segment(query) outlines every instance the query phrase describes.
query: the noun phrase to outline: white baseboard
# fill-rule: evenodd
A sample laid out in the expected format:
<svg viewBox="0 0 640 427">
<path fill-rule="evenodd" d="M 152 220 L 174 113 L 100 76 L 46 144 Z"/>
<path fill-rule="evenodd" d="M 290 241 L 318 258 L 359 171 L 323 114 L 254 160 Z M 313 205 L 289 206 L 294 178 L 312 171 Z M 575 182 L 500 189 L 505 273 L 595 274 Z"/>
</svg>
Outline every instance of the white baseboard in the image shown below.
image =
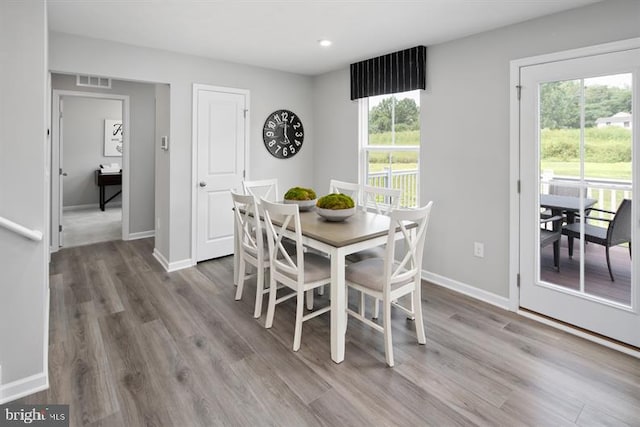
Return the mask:
<svg viewBox="0 0 640 427">
<path fill-rule="evenodd" d="M 134 240 L 146 238 L 155 236 L 155 230 L 148 230 L 148 231 L 129 233 L 128 240 Z"/>
<path fill-rule="evenodd" d="M 509 299 L 481 289 L 431 272 L 422 270 L 422 278 L 439 286 L 444 287 L 490 304 L 504 309 L 509 311 Z"/>
<path fill-rule="evenodd" d="M 194 264 L 191 259 L 186 259 L 170 263 L 158 250 L 154 248 L 153 255 L 156 259 L 163 267 L 168 272 L 172 272 L 186 268 L 192 267 Z"/>
<path fill-rule="evenodd" d="M 98 209 L 99 209 L 99 205 L 100 204 L 97 203 L 93 204 L 87 204 L 79 205 L 65 206 L 63 207 L 63 211 L 81 210 Z"/>
<path fill-rule="evenodd" d="M 155 259 L 159 262 L 164 269 L 168 271 L 169 269 L 169 263 L 166 259 L 163 254 L 160 253 L 157 249 L 158 248 L 154 248 L 153 255 Z"/>
<path fill-rule="evenodd" d="M 69 206 L 65 206 L 63 207 L 63 211 L 81 210 L 92 210 L 99 209 L 100 207 L 98 203 L 97 203 L 92 204 L 77 205 Z M 109 202 L 109 204 L 105 207 L 122 207 L 122 203 L 120 201 L 116 202 Z"/>
<path fill-rule="evenodd" d="M 13 382 L 2 385 L 0 385 L 0 405 L 13 401 L 20 398 L 49 388 L 48 378 L 46 373 L 40 373 Z"/>
</svg>

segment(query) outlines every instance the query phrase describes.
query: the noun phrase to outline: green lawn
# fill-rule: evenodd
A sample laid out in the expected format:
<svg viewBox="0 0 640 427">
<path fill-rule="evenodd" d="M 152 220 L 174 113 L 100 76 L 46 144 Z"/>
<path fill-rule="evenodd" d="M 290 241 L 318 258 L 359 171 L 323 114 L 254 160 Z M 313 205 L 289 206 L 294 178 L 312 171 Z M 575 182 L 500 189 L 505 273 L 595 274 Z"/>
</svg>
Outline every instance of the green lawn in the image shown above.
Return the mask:
<svg viewBox="0 0 640 427">
<path fill-rule="evenodd" d="M 401 132 L 396 132 L 396 136 L 395 145 L 420 145 L 420 131 L 403 131 Z M 369 135 L 369 145 L 392 145 L 391 136 L 391 132 L 385 132 L 383 133 L 375 133 Z"/>
<path fill-rule="evenodd" d="M 631 180 L 632 173 L 631 166 L 631 138 L 632 134 L 629 129 L 613 127 L 604 128 L 588 128 L 584 129 L 585 155 L 585 178 L 597 178 Z M 580 129 L 543 129 L 541 133 L 541 173 L 545 170 L 553 170 L 554 175 L 579 177 L 580 173 L 580 165 L 579 161 L 580 153 Z"/>
<path fill-rule="evenodd" d="M 585 177 L 590 178 L 619 179 L 624 180 L 631 180 L 632 170 L 630 162 L 618 163 L 603 163 L 585 162 Z M 579 162 L 575 161 L 559 161 L 541 160 L 541 172 L 548 170 L 553 170 L 555 176 L 573 176 L 578 177 L 580 173 L 580 169 Z"/>
</svg>

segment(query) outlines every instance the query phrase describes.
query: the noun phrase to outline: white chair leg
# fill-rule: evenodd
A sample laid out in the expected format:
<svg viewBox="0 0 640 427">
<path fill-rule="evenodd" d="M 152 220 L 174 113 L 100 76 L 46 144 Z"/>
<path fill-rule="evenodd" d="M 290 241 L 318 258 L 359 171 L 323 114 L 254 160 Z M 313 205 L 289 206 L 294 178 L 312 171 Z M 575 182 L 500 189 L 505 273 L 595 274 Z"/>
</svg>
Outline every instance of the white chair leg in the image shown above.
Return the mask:
<svg viewBox="0 0 640 427">
<path fill-rule="evenodd" d="M 264 268 L 260 267 L 257 270 L 256 297 L 254 313 L 254 318 L 259 318 L 262 313 L 262 304 L 264 292 Z"/>
<path fill-rule="evenodd" d="M 323 286 L 325 285 L 321 286 L 317 288 L 318 290 L 318 295 L 320 296 L 324 295 L 325 291 L 324 292 L 325 286 Z"/>
<path fill-rule="evenodd" d="M 410 305 L 410 310 L 413 314 L 414 312 L 414 316 L 407 316 L 407 319 L 411 320 L 415 320 L 415 310 L 416 304 L 414 300 L 414 293 L 411 294 Z"/>
<path fill-rule="evenodd" d="M 390 302 L 384 300 L 384 311 L 383 313 L 384 317 L 383 319 L 384 337 L 385 355 L 388 366 L 393 367 L 394 365 L 394 360 L 392 342 L 391 319 L 391 309 Z"/>
<path fill-rule="evenodd" d="M 365 313 L 365 296 L 364 292 L 360 291 L 359 290 L 360 297 L 359 310 L 359 314 L 364 317 Z"/>
<path fill-rule="evenodd" d="M 302 324 L 303 320 L 304 298 L 304 291 L 298 289 L 297 295 L 297 299 L 296 316 L 295 325 L 294 338 L 293 351 L 298 351 L 300 347 L 301 343 Z"/>
<path fill-rule="evenodd" d="M 374 300 L 374 313 L 372 318 L 374 319 L 378 319 L 379 317 L 379 312 L 380 300 L 376 298 Z"/>
<path fill-rule="evenodd" d="M 306 294 L 306 306 L 308 310 L 312 310 L 313 309 L 314 299 L 314 292 L 312 288 L 311 290 L 307 291 Z"/>
<path fill-rule="evenodd" d="M 265 328 L 271 328 L 273 324 L 276 302 L 277 290 L 277 286 L 276 282 L 273 277 L 270 277 L 269 301 L 267 313 L 267 317 L 265 325 Z"/>
<path fill-rule="evenodd" d="M 412 295 L 412 301 L 414 308 L 416 331 L 417 339 L 419 344 L 426 344 L 426 339 L 423 320 L 422 311 L 422 306 L 421 301 L 418 300 L 420 295 L 418 291 L 414 291 L 411 295 Z"/>
<path fill-rule="evenodd" d="M 242 257 L 241 256 L 239 264 L 238 281 L 237 288 L 235 296 L 235 300 L 240 300 L 242 297 L 243 290 L 245 279 L 245 277 L 246 263 Z"/>
</svg>

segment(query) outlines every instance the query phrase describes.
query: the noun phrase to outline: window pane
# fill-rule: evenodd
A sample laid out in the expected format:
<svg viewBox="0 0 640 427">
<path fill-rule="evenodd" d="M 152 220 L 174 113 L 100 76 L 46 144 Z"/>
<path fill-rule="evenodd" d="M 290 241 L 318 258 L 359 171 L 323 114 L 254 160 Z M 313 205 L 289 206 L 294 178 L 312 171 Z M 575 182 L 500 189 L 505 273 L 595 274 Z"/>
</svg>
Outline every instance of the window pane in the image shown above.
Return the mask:
<svg viewBox="0 0 640 427">
<path fill-rule="evenodd" d="M 418 203 L 419 165 L 419 151 L 369 151 L 367 154 L 367 185 L 389 188 L 394 188 L 402 190 L 402 196 L 400 205 L 404 207 L 416 207 Z"/>
<path fill-rule="evenodd" d="M 403 194 L 400 205 L 404 207 L 414 207 L 419 205 L 418 199 L 420 130 L 419 91 L 408 92 L 372 97 L 368 99 L 367 119 L 368 129 L 367 139 L 364 143 L 365 157 L 366 164 L 364 168 L 366 172 L 365 182 L 369 185 L 381 187 L 401 189 Z M 386 146 L 390 147 L 399 146 L 416 146 L 415 150 L 407 151 L 382 150 L 378 151 L 368 150 L 367 147 L 375 147 L 379 149 Z"/>
</svg>

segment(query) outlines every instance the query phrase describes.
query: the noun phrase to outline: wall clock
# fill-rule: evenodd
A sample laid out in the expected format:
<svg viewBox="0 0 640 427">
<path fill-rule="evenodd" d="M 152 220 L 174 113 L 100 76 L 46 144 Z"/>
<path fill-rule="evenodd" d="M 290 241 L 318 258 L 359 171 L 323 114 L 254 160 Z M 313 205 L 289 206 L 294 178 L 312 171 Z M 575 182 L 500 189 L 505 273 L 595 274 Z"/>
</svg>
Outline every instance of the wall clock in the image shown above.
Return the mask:
<svg viewBox="0 0 640 427">
<path fill-rule="evenodd" d="M 266 148 L 274 157 L 282 159 L 290 158 L 299 152 L 302 146 L 304 138 L 304 129 L 300 118 L 294 113 L 288 110 L 277 110 L 269 115 L 264 123 L 263 132 L 263 140 Z"/>
</svg>

